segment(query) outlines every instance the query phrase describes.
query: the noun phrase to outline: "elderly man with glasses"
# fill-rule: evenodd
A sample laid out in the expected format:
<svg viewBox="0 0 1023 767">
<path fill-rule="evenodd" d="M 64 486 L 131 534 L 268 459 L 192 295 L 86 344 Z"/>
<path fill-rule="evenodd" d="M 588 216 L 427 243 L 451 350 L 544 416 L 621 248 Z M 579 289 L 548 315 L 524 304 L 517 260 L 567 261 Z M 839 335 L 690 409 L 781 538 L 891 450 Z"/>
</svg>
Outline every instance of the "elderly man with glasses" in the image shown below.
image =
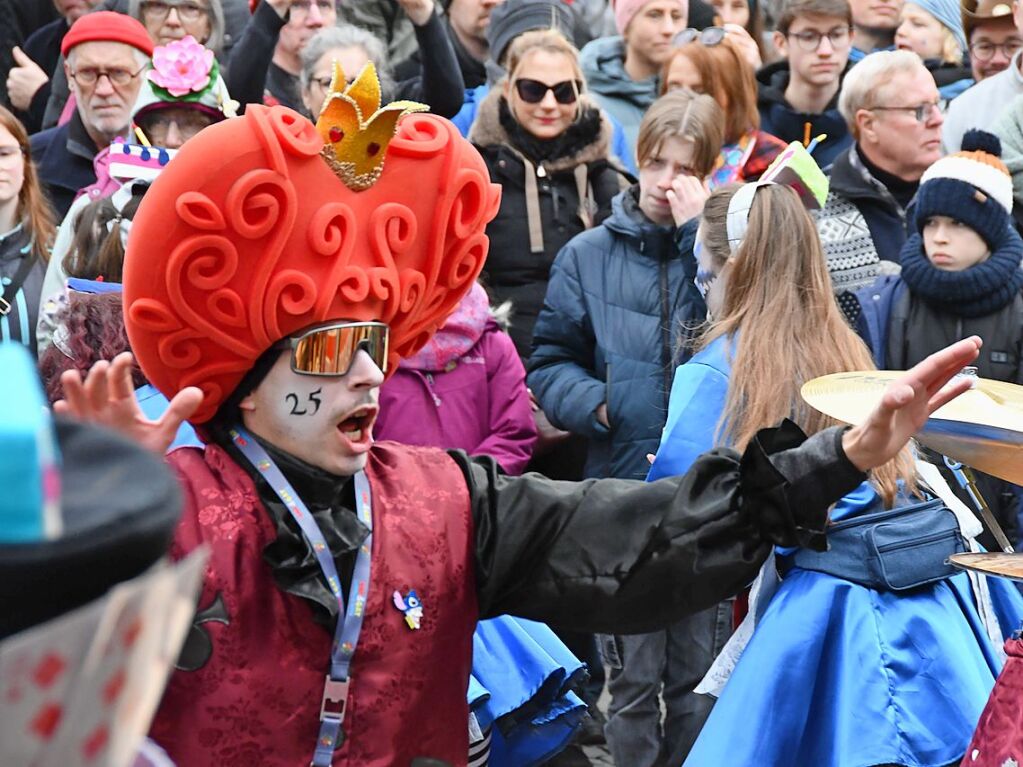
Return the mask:
<svg viewBox="0 0 1023 767">
<path fill-rule="evenodd" d="M 836 158 L 830 169 L 830 192 L 824 208 L 818 212 L 818 227 L 836 293 L 844 311 L 853 323 L 859 316 L 859 305 L 851 293 L 871 283 L 880 275 L 896 271 L 911 215 L 909 210 L 924 171 L 942 155 L 941 140 L 942 115 L 938 107 L 939 95 L 934 80 L 917 55 L 908 51 L 884 51 L 869 55 L 846 73 L 839 96 L 838 105 L 855 143 Z"/>
<path fill-rule="evenodd" d="M 140 76 L 153 52 L 153 44 L 143 25 L 131 17 L 112 12 L 99 12 L 86 15 L 75 22 L 63 40 L 61 52 L 65 59 L 64 69 L 77 107 L 68 123 L 34 135 L 31 140 L 32 155 L 36 158 L 40 179 L 59 218 L 66 214 L 78 190 L 96 182 L 93 158 L 114 139 L 127 134 L 133 107 L 141 85 Z"/>
</svg>

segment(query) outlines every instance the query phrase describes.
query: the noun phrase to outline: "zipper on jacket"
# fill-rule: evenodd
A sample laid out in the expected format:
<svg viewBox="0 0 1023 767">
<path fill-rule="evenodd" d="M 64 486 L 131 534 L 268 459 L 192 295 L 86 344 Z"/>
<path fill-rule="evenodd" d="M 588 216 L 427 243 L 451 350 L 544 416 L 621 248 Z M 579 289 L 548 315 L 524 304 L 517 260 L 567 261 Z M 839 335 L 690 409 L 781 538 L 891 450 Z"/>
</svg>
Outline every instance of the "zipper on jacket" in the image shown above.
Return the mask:
<svg viewBox="0 0 1023 767">
<path fill-rule="evenodd" d="M 607 362 L 605 365 L 605 408 L 607 413 L 608 427 L 610 430 L 610 422 L 611 418 L 610 414 L 611 386 L 611 363 Z"/>
<path fill-rule="evenodd" d="M 434 403 L 437 408 L 441 407 L 442 402 L 435 392 L 434 387 L 434 377 L 432 373 L 425 373 L 425 378 L 427 382 L 429 391 Z"/>
<path fill-rule="evenodd" d="M 670 304 L 667 263 L 663 258 L 659 263 L 659 275 L 661 298 L 660 312 L 661 316 L 661 339 L 662 343 L 661 358 L 663 381 L 663 395 L 665 414 L 668 409 L 672 380 L 672 372 L 670 367 L 671 355 L 670 347 L 671 339 L 670 316 Z"/>
</svg>

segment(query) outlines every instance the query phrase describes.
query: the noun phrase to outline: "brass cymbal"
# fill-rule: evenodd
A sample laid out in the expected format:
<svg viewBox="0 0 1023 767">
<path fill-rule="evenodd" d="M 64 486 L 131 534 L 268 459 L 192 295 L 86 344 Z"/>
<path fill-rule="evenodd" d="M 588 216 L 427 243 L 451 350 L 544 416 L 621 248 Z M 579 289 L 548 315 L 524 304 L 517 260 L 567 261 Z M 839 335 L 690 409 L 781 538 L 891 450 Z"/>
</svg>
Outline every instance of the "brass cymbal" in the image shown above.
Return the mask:
<svg viewBox="0 0 1023 767">
<path fill-rule="evenodd" d="M 970 467 L 1017 484 L 1023 484 L 1023 386 L 978 378 L 973 389 L 956 398 L 934 413 L 917 436 L 919 442 Z M 813 407 L 840 421 L 852 424 L 861 423 L 877 405 L 887 384 L 902 375 L 902 371 L 863 371 L 828 375 L 808 382 L 800 389 L 804 400 Z"/>
<path fill-rule="evenodd" d="M 988 575 L 1003 577 L 1018 581 L 1023 581 L 1023 553 L 1016 553 L 986 552 L 984 553 L 961 553 L 952 555 L 948 560 L 954 565 L 962 569 L 972 570 Z"/>
</svg>

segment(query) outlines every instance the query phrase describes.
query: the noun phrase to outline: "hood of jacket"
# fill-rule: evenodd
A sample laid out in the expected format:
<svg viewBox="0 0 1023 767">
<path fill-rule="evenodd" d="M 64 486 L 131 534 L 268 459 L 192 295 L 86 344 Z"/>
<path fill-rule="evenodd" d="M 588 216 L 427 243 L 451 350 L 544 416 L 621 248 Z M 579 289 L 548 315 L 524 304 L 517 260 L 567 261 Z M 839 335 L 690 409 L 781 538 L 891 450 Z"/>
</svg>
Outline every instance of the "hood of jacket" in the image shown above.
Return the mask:
<svg viewBox="0 0 1023 767">
<path fill-rule="evenodd" d="M 591 90 L 606 97 L 630 101 L 645 110 L 657 97 L 659 84 L 657 76 L 635 82 L 624 69 L 625 51 L 624 40 L 620 37 L 609 37 L 594 40 L 585 46 L 580 54 L 580 62 L 586 82 Z"/>
<path fill-rule="evenodd" d="M 479 105 L 475 121 L 469 135 L 469 140 L 481 147 L 500 145 L 515 147 L 507 131 L 500 121 L 500 103 L 503 97 L 503 83 L 494 86 Z M 600 116 L 601 128 L 595 140 L 577 147 L 569 154 L 543 162 L 544 168 L 549 172 L 558 172 L 564 170 L 570 170 L 578 165 L 608 159 L 613 135 L 613 127 L 606 115 L 601 112 Z M 600 109 L 592 100 L 584 94 L 580 98 L 580 107 L 586 109 Z"/>
</svg>

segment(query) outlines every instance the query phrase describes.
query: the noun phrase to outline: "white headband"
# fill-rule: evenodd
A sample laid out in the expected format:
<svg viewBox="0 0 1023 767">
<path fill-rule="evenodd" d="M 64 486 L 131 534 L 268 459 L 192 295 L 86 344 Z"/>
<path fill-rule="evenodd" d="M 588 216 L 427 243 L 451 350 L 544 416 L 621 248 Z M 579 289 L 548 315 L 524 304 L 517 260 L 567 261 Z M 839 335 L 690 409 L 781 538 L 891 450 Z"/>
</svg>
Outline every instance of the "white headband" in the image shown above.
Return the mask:
<svg viewBox="0 0 1023 767">
<path fill-rule="evenodd" d="M 729 203 L 726 221 L 726 230 L 730 252 L 733 256 L 747 233 L 749 215 L 756 193 L 765 186 L 774 184 L 774 181 L 761 181 L 759 182 L 746 184 L 733 195 Z"/>
</svg>

